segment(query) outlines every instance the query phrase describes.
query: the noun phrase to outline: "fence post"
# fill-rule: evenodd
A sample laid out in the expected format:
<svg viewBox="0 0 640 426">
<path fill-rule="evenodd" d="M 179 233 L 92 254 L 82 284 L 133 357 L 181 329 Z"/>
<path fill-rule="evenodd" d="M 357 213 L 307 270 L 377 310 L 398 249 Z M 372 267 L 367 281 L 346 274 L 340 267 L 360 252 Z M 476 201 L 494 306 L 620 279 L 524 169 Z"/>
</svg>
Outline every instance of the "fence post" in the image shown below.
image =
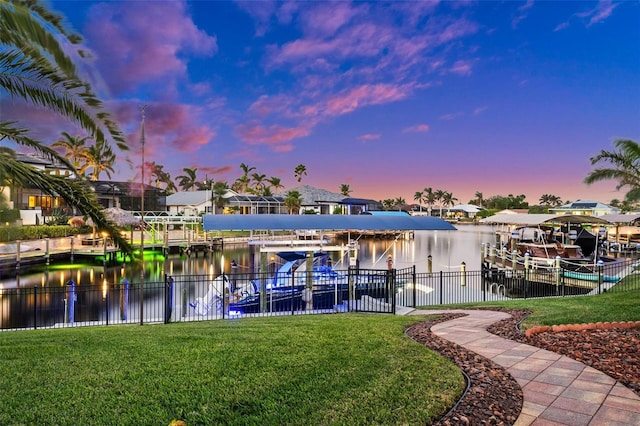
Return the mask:
<svg viewBox="0 0 640 426">
<path fill-rule="evenodd" d="M 413 288 L 413 294 L 412 298 L 413 302 L 413 306 L 411 307 L 415 308 L 417 304 L 416 303 L 416 299 L 417 293 L 416 289 L 417 281 L 416 267 L 414 264 L 412 268 Z"/>
<path fill-rule="evenodd" d="M 439 304 L 442 305 L 443 303 L 443 271 L 440 271 L 439 278 L 439 289 L 440 299 Z"/>
<path fill-rule="evenodd" d="M 461 264 L 461 286 L 466 286 L 466 263 L 463 261 Z"/>
<path fill-rule="evenodd" d="M 556 291 L 556 296 L 560 295 L 559 294 L 559 290 L 561 281 L 561 268 L 560 264 L 561 258 L 558 254 L 555 258 L 555 264 L 554 262 L 555 271 Z"/>
<path fill-rule="evenodd" d="M 531 255 L 528 251 L 525 253 L 524 260 L 524 278 L 523 287 L 524 299 L 526 299 L 528 295 L 527 293 L 530 276 L 530 270 L 529 272 L 530 264 L 530 259 Z"/>
<path fill-rule="evenodd" d="M 432 256 L 430 253 L 427 257 L 427 271 L 429 275 L 430 277 L 432 273 Z"/>
<path fill-rule="evenodd" d="M 598 260 L 597 264 L 598 268 L 598 294 L 601 294 L 601 287 L 603 283 L 603 267 L 604 263 L 602 260 Z"/>
</svg>

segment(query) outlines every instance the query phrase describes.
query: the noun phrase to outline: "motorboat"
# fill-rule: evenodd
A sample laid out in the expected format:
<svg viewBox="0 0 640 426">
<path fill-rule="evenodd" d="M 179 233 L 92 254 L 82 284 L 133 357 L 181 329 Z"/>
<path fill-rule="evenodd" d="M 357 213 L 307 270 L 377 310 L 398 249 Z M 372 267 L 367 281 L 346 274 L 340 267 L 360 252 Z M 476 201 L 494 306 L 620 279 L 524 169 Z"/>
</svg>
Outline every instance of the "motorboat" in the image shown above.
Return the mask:
<svg viewBox="0 0 640 426">
<path fill-rule="evenodd" d="M 306 252 L 279 252 L 278 256 L 285 261 L 272 276 L 264 279 L 250 279 L 248 274 L 220 275 L 210 283 L 206 294 L 189 304 L 198 315 L 209 315 L 213 313 L 221 313 L 226 307 L 230 316 L 251 313 L 257 313 L 265 309 L 271 312 L 296 311 L 307 309 L 339 309 L 335 306 L 350 298 L 349 290 L 352 289 L 352 297 L 359 298 L 365 295 L 376 298 L 385 298 L 388 294 L 388 271 L 350 269 L 346 271 L 339 271 L 333 268 L 326 253 L 315 252 L 312 270 L 306 271 Z M 264 304 L 260 302 L 263 293 L 266 298 Z M 223 303 L 225 293 L 228 301 Z"/>
</svg>

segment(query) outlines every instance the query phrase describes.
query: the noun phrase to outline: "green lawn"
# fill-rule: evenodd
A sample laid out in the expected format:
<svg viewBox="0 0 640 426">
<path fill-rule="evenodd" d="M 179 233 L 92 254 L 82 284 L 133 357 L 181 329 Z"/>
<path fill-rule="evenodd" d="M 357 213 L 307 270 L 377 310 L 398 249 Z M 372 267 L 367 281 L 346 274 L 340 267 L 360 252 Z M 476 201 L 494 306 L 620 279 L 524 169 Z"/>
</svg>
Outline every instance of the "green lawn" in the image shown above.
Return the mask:
<svg viewBox="0 0 640 426">
<path fill-rule="evenodd" d="M 473 304 L 449 305 L 445 308 L 484 307 L 501 307 L 515 309 L 526 309 L 534 312 L 523 321 L 523 329 L 539 325 L 573 324 L 580 323 L 625 321 L 640 321 L 640 290 L 623 292 L 608 292 L 600 295 L 590 296 L 580 296 L 559 298 L 521 299 L 499 302 L 491 302 L 480 304 Z M 434 307 L 424 307 L 428 309 Z"/>
<path fill-rule="evenodd" d="M 435 353 L 412 341 L 403 333 L 407 326 L 426 317 L 396 317 L 388 315 L 333 315 L 282 317 L 140 326 L 135 325 L 0 333 L 0 424 L 132 424 L 167 425 L 174 419 L 184 420 L 188 424 L 301 424 L 427 424 L 447 411 L 463 390 L 464 382 L 458 369 Z"/>
</svg>

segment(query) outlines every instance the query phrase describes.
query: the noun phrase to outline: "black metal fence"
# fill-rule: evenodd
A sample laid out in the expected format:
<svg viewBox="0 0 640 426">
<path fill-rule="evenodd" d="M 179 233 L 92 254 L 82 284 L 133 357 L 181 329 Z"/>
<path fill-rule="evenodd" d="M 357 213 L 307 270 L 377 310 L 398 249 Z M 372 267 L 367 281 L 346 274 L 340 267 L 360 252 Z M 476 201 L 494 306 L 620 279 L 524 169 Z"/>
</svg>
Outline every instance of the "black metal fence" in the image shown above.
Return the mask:
<svg viewBox="0 0 640 426">
<path fill-rule="evenodd" d="M 640 276 L 635 273 L 638 261 L 627 261 L 609 265 L 600 265 L 590 272 L 561 268 L 541 268 L 513 269 L 484 267 L 479 271 L 416 273 L 415 267 L 399 270 L 367 270 L 351 268 L 342 272 L 332 269 L 284 273 L 279 275 L 234 273 L 220 276 L 200 275 L 166 276 L 164 282 L 130 283 L 126 281 L 99 285 L 78 285 L 71 281 L 64 286 L 0 289 L 0 329 L 50 328 L 137 323 L 162 323 L 234 318 L 270 315 L 294 315 L 342 312 L 371 312 L 394 313 L 401 307 L 414 307 L 460 303 L 476 303 L 521 298 L 598 294 L 607 291 L 640 290 Z"/>
</svg>

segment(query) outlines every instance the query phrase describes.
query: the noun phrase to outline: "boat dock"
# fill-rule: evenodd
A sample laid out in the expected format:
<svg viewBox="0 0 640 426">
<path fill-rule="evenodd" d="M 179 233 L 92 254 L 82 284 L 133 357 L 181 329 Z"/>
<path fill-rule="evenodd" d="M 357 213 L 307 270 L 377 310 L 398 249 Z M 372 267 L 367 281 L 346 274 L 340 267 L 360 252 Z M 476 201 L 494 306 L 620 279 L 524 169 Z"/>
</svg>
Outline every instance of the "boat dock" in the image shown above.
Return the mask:
<svg viewBox="0 0 640 426">
<path fill-rule="evenodd" d="M 107 240 L 106 244 L 102 238 L 86 238 L 66 237 L 48 239 L 21 241 L 14 243 L 0 245 L 0 274 L 5 274 L 40 265 L 47 265 L 60 262 L 74 262 L 80 260 L 88 260 L 93 263 L 107 265 L 113 265 L 123 260 L 122 251 Z M 199 253 L 205 254 L 223 249 L 223 239 L 219 237 L 205 239 L 167 239 L 163 241 L 145 241 L 142 245 L 139 240 L 132 243 L 133 251 L 139 251 L 142 247 L 146 251 L 162 251 L 165 255 L 172 254 L 177 254 L 189 256 L 193 255 L 197 257 Z"/>
</svg>

